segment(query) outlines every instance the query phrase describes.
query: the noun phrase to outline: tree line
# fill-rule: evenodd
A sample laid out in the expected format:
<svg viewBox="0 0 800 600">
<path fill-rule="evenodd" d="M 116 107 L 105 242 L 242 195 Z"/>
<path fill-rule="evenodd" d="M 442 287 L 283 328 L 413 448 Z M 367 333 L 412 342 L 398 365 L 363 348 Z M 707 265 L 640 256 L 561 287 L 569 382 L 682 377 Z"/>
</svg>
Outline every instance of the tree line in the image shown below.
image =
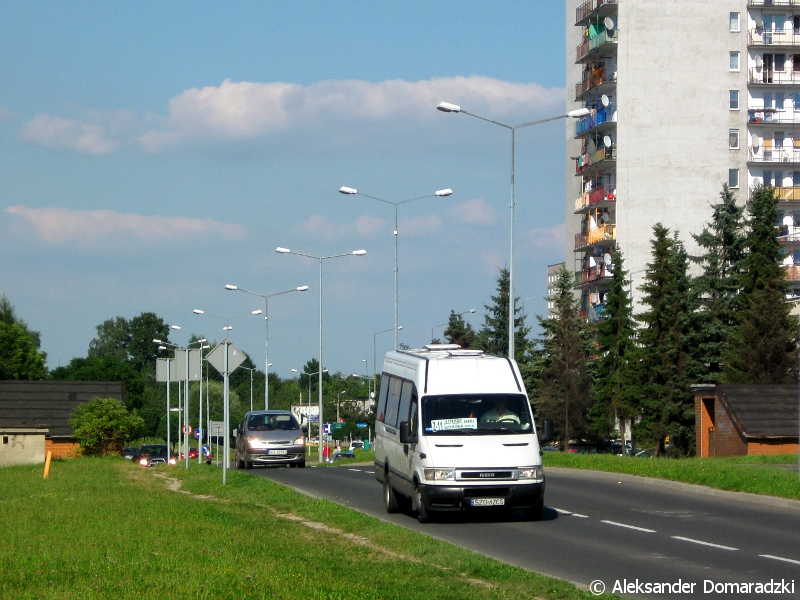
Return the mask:
<svg viewBox="0 0 800 600">
<path fill-rule="evenodd" d="M 695 417 L 691 384 L 796 384 L 798 376 L 798 321 L 787 298 L 789 287 L 783 271 L 778 209 L 773 187 L 758 187 L 746 207 L 738 206 L 732 192 L 724 184 L 718 203 L 711 205 L 711 220 L 693 237 L 701 253 L 689 257 L 678 231 L 671 231 L 658 222 L 653 228 L 651 255 L 640 290 L 642 311 L 634 315 L 631 296 L 632 284 L 619 246 L 613 252 L 610 287 L 603 304 L 603 319 L 589 323 L 574 292 L 574 276 L 564 268 L 556 275 L 553 318 L 537 316 L 542 334 L 531 340 L 520 308 L 515 316 L 515 353 L 534 407 L 541 417 L 552 418 L 563 450 L 572 438 L 596 443 L 609 439 L 630 422 L 637 446 L 653 449 L 655 455 L 689 456 L 695 452 Z M 502 269 L 492 305 L 487 305 L 483 328 L 477 332 L 452 311 L 445 336 L 450 342 L 507 356 L 508 272 Z"/>
</svg>

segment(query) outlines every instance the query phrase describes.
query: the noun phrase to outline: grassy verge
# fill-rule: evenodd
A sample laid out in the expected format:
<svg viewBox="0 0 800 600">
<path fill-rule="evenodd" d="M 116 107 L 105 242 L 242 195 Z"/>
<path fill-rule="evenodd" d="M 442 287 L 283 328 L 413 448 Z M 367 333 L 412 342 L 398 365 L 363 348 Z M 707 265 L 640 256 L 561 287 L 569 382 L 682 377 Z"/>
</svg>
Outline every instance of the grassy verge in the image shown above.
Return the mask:
<svg viewBox="0 0 800 600">
<path fill-rule="evenodd" d="M 769 456 L 750 456 L 719 458 L 653 459 L 597 454 L 593 455 L 552 452 L 545 452 L 543 458 L 545 466 L 596 470 L 664 479 L 702 485 L 724 490 L 755 493 L 793 499 L 800 499 L 800 478 L 797 472 L 769 466 L 785 464 L 797 464 L 797 454 Z"/>
<path fill-rule="evenodd" d="M 595 597 L 567 583 L 528 572 L 325 501 L 311 499 L 269 481 L 233 470 L 228 472 L 228 485 L 222 486 L 220 468 L 192 464 L 188 472 L 176 467 L 146 469 L 121 459 L 80 459 L 54 462 L 49 480 L 42 480 L 42 466 L 4 468 L 0 477 L 0 528 L 5 542 L 0 546 L 0 598 L 257 598 L 330 600 L 411 599 L 587 599 Z"/>
</svg>

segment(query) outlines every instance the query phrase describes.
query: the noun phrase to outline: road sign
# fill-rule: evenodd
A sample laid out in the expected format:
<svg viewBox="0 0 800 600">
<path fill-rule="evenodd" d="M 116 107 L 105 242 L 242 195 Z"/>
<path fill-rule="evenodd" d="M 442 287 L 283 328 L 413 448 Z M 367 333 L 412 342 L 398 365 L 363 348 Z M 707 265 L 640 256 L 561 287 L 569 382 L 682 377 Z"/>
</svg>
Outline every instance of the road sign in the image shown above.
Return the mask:
<svg viewBox="0 0 800 600">
<path fill-rule="evenodd" d="M 331 431 L 331 424 L 323 424 L 323 433 L 329 434 Z"/>
<path fill-rule="evenodd" d="M 344 427 L 344 423 L 338 422 L 333 424 L 333 429 L 337 430 L 339 429 L 343 429 Z"/>
<path fill-rule="evenodd" d="M 185 434 L 191 434 L 193 430 L 192 426 L 190 425 L 184 425 L 182 428 L 182 432 Z"/>
<path fill-rule="evenodd" d="M 205 434 L 204 430 L 199 429 L 195 429 L 193 434 L 196 439 L 200 439 L 200 437 L 205 435 Z"/>
<path fill-rule="evenodd" d="M 368 424 L 366 423 L 356 423 L 357 427 L 360 428 L 367 428 L 368 426 Z"/>
<path fill-rule="evenodd" d="M 247 356 L 226 338 L 212 350 L 207 355 L 207 360 L 219 373 L 224 374 L 225 368 L 225 350 L 227 345 L 228 357 L 228 373 L 230 374 L 246 360 Z"/>
</svg>

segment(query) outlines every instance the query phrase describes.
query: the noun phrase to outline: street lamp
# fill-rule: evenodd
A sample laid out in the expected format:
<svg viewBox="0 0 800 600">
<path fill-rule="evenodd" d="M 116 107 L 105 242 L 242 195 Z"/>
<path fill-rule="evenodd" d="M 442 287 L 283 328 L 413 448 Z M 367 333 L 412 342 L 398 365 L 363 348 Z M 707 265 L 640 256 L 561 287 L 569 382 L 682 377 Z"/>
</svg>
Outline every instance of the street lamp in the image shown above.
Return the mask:
<svg viewBox="0 0 800 600">
<path fill-rule="evenodd" d="M 439 325 L 432 326 L 431 341 L 432 343 L 434 339 L 434 330 L 439 327 L 447 326 L 449 324 L 449 320 L 448 323 L 439 324 Z M 466 314 L 471 314 L 476 312 L 476 309 L 470 309 L 467 311 L 465 311 L 457 314 L 457 316 L 462 316 Z"/>
<path fill-rule="evenodd" d="M 391 331 L 395 330 L 398 331 L 403 329 L 403 326 L 395 326 L 397 327 L 379 331 L 374 334 L 373 355 L 373 380 L 376 375 L 376 341 L 377 335 Z"/>
<path fill-rule="evenodd" d="M 346 390 L 342 390 L 342 391 L 338 393 L 336 398 L 337 400 L 337 408 L 336 423 L 340 423 L 339 406 L 340 402 L 341 394 L 345 394 Z"/>
<path fill-rule="evenodd" d="M 471 113 L 463 109 L 458 105 L 442 102 L 436 107 L 440 111 L 448 113 L 462 113 L 511 130 L 511 172 L 510 187 L 511 191 L 510 212 L 510 242 L 509 275 L 508 358 L 514 361 L 514 311 L 515 307 L 513 270 L 514 260 L 514 221 L 515 199 L 514 193 L 515 181 L 515 133 L 517 129 L 565 118 L 577 118 L 588 115 L 590 111 L 587 107 L 571 111 L 565 114 L 539 120 L 513 125 L 508 124 Z"/>
<path fill-rule="evenodd" d="M 394 238 L 395 242 L 394 263 L 394 324 L 395 328 L 394 343 L 394 349 L 398 350 L 398 337 L 397 333 L 398 321 L 398 206 L 404 204 L 423 199 L 434 197 L 443 197 L 450 196 L 453 192 L 450 188 L 435 191 L 434 193 L 396 202 L 358 192 L 358 189 L 343 186 L 339 190 L 340 193 L 347 195 L 358 195 L 373 199 L 394 206 Z"/>
<path fill-rule="evenodd" d="M 319 416 L 320 438 L 322 438 L 323 414 L 322 375 L 322 367 L 323 363 L 322 358 L 322 266 L 323 260 L 347 256 L 362 256 L 366 254 L 366 250 L 363 249 L 341 254 L 326 256 L 318 256 L 292 251 L 288 248 L 278 247 L 275 251 L 280 254 L 293 254 L 314 259 L 318 261 L 319 267 L 319 366 L 319 394 L 318 398 L 319 404 Z M 321 442 L 319 448 L 319 462 L 323 463 L 323 450 Z"/>
<path fill-rule="evenodd" d="M 264 409 L 269 410 L 269 393 L 268 370 L 270 365 L 268 357 L 268 335 L 269 331 L 268 310 L 268 302 L 269 298 L 297 291 L 306 291 L 309 289 L 307 285 L 301 286 L 280 292 L 266 295 L 249 291 L 231 284 L 226 284 L 224 289 L 234 291 L 240 291 L 245 293 L 263 298 L 265 302 L 264 318 L 265 320 L 265 390 Z M 253 311 L 252 314 L 261 314 L 261 310 Z"/>
</svg>

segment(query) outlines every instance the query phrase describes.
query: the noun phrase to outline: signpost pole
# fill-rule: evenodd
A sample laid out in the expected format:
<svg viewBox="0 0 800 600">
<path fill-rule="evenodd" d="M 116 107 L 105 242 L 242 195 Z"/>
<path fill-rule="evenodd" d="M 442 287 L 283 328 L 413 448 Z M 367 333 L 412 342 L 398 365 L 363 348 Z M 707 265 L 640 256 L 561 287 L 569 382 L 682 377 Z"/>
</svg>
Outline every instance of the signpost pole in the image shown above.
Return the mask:
<svg viewBox="0 0 800 600">
<path fill-rule="evenodd" d="M 229 384 L 228 361 L 228 341 L 226 337 L 224 344 L 224 371 L 223 375 L 224 381 L 224 395 L 223 418 L 224 425 L 223 452 L 223 485 L 227 484 L 227 471 L 229 464 L 229 438 L 230 434 L 229 409 Z"/>
<path fill-rule="evenodd" d="M 169 358 L 166 359 L 167 371 L 166 381 L 167 389 L 167 408 L 166 429 L 167 427 L 166 436 L 166 441 L 168 448 L 168 462 L 171 455 L 170 436 L 170 411 L 171 407 L 170 398 L 171 376 L 171 362 Z"/>
</svg>

